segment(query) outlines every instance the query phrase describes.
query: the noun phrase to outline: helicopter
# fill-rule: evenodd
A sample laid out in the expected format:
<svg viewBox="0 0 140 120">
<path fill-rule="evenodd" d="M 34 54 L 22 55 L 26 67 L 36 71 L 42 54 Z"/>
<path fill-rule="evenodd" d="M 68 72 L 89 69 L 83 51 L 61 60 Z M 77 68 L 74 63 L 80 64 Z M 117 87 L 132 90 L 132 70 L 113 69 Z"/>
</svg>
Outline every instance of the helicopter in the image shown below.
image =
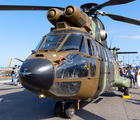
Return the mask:
<svg viewBox="0 0 140 120">
<path fill-rule="evenodd" d="M 117 49 L 113 49 L 113 55 L 107 44 L 107 36 L 104 25 L 98 17 L 99 15 L 106 16 L 110 17 L 111 19 L 136 25 L 140 25 L 140 21 L 130 18 L 122 16 L 99 11 L 101 9 L 105 7 L 114 5 L 125 4 L 136 0 L 110 0 L 102 4 L 88 3 L 81 5 L 81 9 L 73 5 L 68 5 L 66 8 L 49 6 L 31 6 L 9 5 L 0 5 L 0 10 L 47 10 L 47 17 L 50 23 L 54 26 L 49 33 L 44 36 L 37 46 L 32 52 L 27 59 L 23 61 L 18 59 L 23 62 L 19 72 L 19 79 L 21 83 L 25 88 L 33 93 L 37 94 L 41 98 L 49 97 L 55 100 L 61 99 L 56 104 L 54 108 L 54 112 L 57 117 L 59 117 L 63 115 L 67 118 L 72 118 L 75 113 L 75 105 L 71 102 L 65 103 L 68 99 L 77 101 L 77 108 L 80 109 L 80 101 L 84 101 L 89 102 L 93 100 L 106 91 L 108 92 L 112 90 L 113 87 L 119 87 L 124 94 L 129 96 L 130 80 L 126 78 L 120 77 L 119 69 L 119 65 L 115 58 L 117 55 Z"/>
</svg>

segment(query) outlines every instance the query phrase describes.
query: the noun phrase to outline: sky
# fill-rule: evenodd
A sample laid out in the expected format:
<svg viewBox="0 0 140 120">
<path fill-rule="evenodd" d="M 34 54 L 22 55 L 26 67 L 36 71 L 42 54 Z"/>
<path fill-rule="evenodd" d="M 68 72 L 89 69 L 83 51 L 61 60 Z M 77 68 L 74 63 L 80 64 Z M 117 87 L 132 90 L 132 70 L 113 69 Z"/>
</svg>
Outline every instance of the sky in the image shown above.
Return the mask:
<svg viewBox="0 0 140 120">
<path fill-rule="evenodd" d="M 35 49 L 35 48 L 43 36 L 50 32 L 50 28 L 54 26 L 48 21 L 46 16 L 47 12 L 48 11 L 0 11 L 0 67 L 8 67 L 10 59 L 13 57 L 20 58 L 18 59 L 24 60 L 31 54 L 31 50 Z M 108 36 L 107 39 L 108 47 L 112 42 L 111 47 L 115 46 L 120 48 L 120 52 L 138 52 L 138 54 L 127 54 L 119 55 L 119 60 L 124 60 L 125 64 L 126 63 L 132 64 L 133 61 L 137 62 L 136 61 L 137 56 L 140 60 L 140 26 L 135 25 L 117 21 L 115 21 L 106 16 L 99 16 L 99 18 L 103 23 Z M 52 0 L 54 1 L 46 0 L 0 0 L 0 5 L 23 5 L 44 6 L 53 6 L 64 7 L 64 8 L 69 5 L 75 5 L 80 8 L 81 5 L 87 3 L 94 3 L 101 4 L 107 1 L 105 0 L 78 0 L 80 1 L 72 0 L 68 1 L 64 0 Z M 115 14 L 140 20 L 140 12 L 139 14 L 140 9 L 139 4 L 140 6 L 140 0 L 136 0 L 136 1 L 125 4 L 105 7 L 99 11 L 104 11 L 108 13 Z M 13 59 L 11 66 L 14 66 L 15 64 L 19 65 L 23 64 L 20 61 Z M 140 64 L 139 60 L 138 64 Z"/>
</svg>

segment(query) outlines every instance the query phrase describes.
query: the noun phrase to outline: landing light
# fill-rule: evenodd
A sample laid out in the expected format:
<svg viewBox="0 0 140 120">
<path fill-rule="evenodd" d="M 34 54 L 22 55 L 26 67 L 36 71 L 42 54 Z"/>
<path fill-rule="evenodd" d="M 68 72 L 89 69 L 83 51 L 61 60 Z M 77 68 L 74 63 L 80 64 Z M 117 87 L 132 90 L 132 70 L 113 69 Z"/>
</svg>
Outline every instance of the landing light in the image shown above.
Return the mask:
<svg viewBox="0 0 140 120">
<path fill-rule="evenodd" d="M 37 96 L 39 96 L 39 98 L 43 98 L 47 97 L 43 94 L 41 94 Z"/>
</svg>

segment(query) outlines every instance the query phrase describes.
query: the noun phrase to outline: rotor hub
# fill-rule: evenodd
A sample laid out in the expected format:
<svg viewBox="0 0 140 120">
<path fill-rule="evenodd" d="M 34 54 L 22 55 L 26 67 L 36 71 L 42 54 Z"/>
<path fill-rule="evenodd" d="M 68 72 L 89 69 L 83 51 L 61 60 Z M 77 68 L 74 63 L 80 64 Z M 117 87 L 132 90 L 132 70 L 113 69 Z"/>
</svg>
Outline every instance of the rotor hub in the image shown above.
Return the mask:
<svg viewBox="0 0 140 120">
<path fill-rule="evenodd" d="M 80 7 L 83 11 L 84 12 L 89 15 L 91 15 L 95 13 L 95 11 L 93 11 L 96 6 L 98 6 L 98 4 L 94 3 L 87 3 L 80 6 Z"/>
</svg>

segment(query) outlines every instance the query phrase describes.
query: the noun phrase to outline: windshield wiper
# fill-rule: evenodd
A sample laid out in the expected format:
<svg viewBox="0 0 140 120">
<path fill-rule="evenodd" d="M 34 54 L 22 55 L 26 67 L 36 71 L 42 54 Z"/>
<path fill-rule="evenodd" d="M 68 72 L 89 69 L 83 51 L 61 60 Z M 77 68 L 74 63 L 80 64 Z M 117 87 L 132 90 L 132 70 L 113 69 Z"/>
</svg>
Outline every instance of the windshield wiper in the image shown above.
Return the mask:
<svg viewBox="0 0 140 120">
<path fill-rule="evenodd" d="M 74 50 L 80 50 L 77 48 L 63 48 L 65 49 L 61 49 L 57 52 L 61 51 Z"/>
</svg>

